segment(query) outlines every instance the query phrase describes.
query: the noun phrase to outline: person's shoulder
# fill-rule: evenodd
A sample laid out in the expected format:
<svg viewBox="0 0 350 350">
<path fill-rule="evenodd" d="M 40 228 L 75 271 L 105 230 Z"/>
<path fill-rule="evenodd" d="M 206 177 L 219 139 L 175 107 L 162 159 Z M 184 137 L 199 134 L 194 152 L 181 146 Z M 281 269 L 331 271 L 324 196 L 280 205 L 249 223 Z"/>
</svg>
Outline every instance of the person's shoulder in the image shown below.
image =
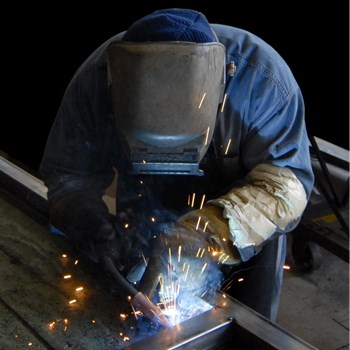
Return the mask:
<svg viewBox="0 0 350 350">
<path fill-rule="evenodd" d="M 268 43 L 258 36 L 253 33 L 243 29 L 231 26 L 220 24 L 213 24 L 212 26 L 217 35 L 219 40 L 226 48 L 228 54 L 235 55 L 247 60 L 254 62 L 254 61 L 258 61 L 262 62 L 266 60 L 266 63 L 271 62 L 271 58 L 277 61 L 283 60 L 279 53 Z"/>
<path fill-rule="evenodd" d="M 108 48 L 112 43 L 120 41 L 124 33 L 125 32 L 120 33 L 115 35 L 104 42 L 91 53 L 87 58 L 81 65 L 76 73 L 76 75 L 86 74 L 90 72 L 100 68 L 105 69 L 107 62 L 107 54 Z"/>
<path fill-rule="evenodd" d="M 271 45 L 261 38 L 253 33 L 243 29 L 221 24 L 212 24 L 212 27 L 216 34 L 220 43 L 224 45 L 226 49 L 227 58 L 233 60 L 239 70 L 244 73 L 246 79 L 257 72 L 262 79 L 266 78 L 271 81 L 280 88 L 284 90 L 288 90 L 295 86 L 295 79 L 287 63 L 282 57 Z"/>
</svg>

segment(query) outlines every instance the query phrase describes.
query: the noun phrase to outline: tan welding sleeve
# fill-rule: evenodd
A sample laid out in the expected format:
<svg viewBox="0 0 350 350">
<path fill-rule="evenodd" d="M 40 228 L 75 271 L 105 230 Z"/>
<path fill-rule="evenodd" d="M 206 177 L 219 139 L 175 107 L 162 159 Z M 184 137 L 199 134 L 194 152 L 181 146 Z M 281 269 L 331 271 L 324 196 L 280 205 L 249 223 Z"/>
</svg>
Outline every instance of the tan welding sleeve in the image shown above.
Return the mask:
<svg viewBox="0 0 350 350">
<path fill-rule="evenodd" d="M 243 260 L 248 260 L 251 256 L 250 249 L 258 246 L 271 237 L 278 228 L 282 232 L 288 224 L 291 224 L 300 218 L 307 204 L 307 197 L 303 185 L 289 168 L 282 168 L 267 164 L 260 164 L 253 169 L 246 177 L 246 185 L 234 188 L 225 195 L 217 199 L 209 201 L 208 204 L 214 205 L 223 208 L 222 214 L 224 218 L 228 220 L 229 231 L 226 231 L 229 236 L 227 237 L 239 251 Z M 246 249 L 248 254 L 243 253 Z"/>
</svg>

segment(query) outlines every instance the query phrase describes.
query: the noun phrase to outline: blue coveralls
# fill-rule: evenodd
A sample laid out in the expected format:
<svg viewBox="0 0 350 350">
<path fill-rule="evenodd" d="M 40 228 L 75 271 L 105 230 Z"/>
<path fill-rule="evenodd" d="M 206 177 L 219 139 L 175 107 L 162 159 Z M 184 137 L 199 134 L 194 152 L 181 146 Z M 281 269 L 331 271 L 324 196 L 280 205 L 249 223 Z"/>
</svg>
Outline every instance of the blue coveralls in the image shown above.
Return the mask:
<svg viewBox="0 0 350 350">
<path fill-rule="evenodd" d="M 84 190 L 95 191 L 102 194 L 112 180 L 115 168 L 119 171 L 117 202 L 118 211 L 132 210 L 136 227 L 144 231 L 147 240 L 153 229 L 147 221 L 152 216 L 158 216 L 159 222 L 175 219 L 190 208 L 186 205 L 189 194 L 195 193 L 200 197 L 205 193 L 207 200 L 224 194 L 232 188 L 244 182 L 244 176 L 257 165 L 264 162 L 291 169 L 303 185 L 308 197 L 314 184 L 309 152 L 309 142 L 305 126 L 303 98 L 299 87 L 286 63 L 274 49 L 258 37 L 244 30 L 219 24 L 212 24 L 219 40 L 226 48 L 226 59 L 235 70 L 232 75 L 227 74 L 226 89 L 227 98 L 223 113 L 219 114 L 210 148 L 200 164 L 205 173 L 204 177 L 181 176 L 150 176 L 142 177 L 130 175 L 128 163 L 123 154 L 112 109 L 111 99 L 107 83 L 107 48 L 110 43 L 121 40 L 123 33 L 118 34 L 100 46 L 83 64 L 75 74 L 66 91 L 48 139 L 40 170 L 48 190 L 50 203 L 75 191 Z M 285 257 L 285 234 L 276 235 L 263 248 L 261 252 L 229 273 L 234 276 L 230 294 L 274 321 L 276 317 L 282 279 L 282 267 Z M 235 282 L 240 277 L 244 277 L 244 283 Z M 286 233 L 294 228 L 296 224 L 287 227 Z M 225 154 L 229 140 L 230 146 Z"/>
</svg>

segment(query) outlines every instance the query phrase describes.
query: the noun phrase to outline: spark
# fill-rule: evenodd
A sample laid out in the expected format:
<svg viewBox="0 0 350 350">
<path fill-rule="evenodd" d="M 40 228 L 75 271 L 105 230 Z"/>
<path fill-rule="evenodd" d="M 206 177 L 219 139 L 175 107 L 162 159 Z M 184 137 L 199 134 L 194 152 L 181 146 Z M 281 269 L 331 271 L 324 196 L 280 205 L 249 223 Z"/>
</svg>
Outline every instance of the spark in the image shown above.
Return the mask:
<svg viewBox="0 0 350 350">
<path fill-rule="evenodd" d="M 123 321 L 124 320 L 127 318 L 127 315 L 122 313 L 121 315 L 120 313 L 120 317 Z"/>
<path fill-rule="evenodd" d="M 138 320 L 138 316 L 136 316 L 140 313 L 137 311 L 136 310 L 133 305 L 132 303 L 130 304 L 133 311 L 135 317 L 137 321 Z M 130 298 L 131 300 L 131 297 Z"/>
<path fill-rule="evenodd" d="M 172 265 L 172 259 L 171 248 L 169 248 L 169 264 Z"/>
<path fill-rule="evenodd" d="M 229 256 L 228 254 L 226 257 L 222 262 L 223 265 L 227 260 L 228 260 Z"/>
<path fill-rule="evenodd" d="M 209 290 L 207 290 L 203 292 L 200 297 L 203 298 L 208 291 Z"/>
<path fill-rule="evenodd" d="M 199 257 L 199 255 L 201 251 L 202 248 L 198 248 L 197 254 L 196 257 Z"/>
<path fill-rule="evenodd" d="M 188 265 L 187 268 L 185 277 L 185 281 L 187 281 L 187 279 L 189 271 L 190 265 Z"/>
<path fill-rule="evenodd" d="M 64 325 L 65 323 L 64 330 L 65 331 L 66 331 L 68 326 L 68 319 L 64 319 Z"/>
<path fill-rule="evenodd" d="M 156 218 L 155 217 L 151 217 L 151 221 L 154 222 L 156 221 Z"/>
<path fill-rule="evenodd" d="M 209 221 L 207 221 L 204 226 L 203 231 L 204 232 L 205 232 L 207 227 L 209 223 Z"/>
<path fill-rule="evenodd" d="M 222 294 L 223 298 L 226 298 L 226 295 L 224 294 Z"/>
<path fill-rule="evenodd" d="M 208 140 L 209 136 L 210 126 L 208 126 L 206 133 L 205 142 L 205 147 L 208 143 Z"/>
<path fill-rule="evenodd" d="M 29 341 L 28 346 L 32 346 L 32 342 L 30 342 Z"/>
<path fill-rule="evenodd" d="M 91 319 L 91 323 L 95 324 L 96 322 L 97 321 L 93 319 L 92 321 Z"/>
<path fill-rule="evenodd" d="M 191 207 L 194 207 L 195 197 L 195 193 L 193 193 L 191 205 Z"/>
<path fill-rule="evenodd" d="M 207 267 L 207 263 L 206 262 L 203 266 L 200 274 L 202 274 L 206 268 Z"/>
<path fill-rule="evenodd" d="M 290 270 L 290 266 L 286 265 L 283 265 L 283 269 L 288 270 Z"/>
<path fill-rule="evenodd" d="M 225 105 L 227 96 L 227 92 L 226 94 L 225 92 L 223 102 L 222 103 L 221 112 L 223 112 Z"/>
<path fill-rule="evenodd" d="M 84 289 L 81 285 L 80 287 L 78 287 L 74 290 L 77 292 L 82 291 Z"/>
<path fill-rule="evenodd" d="M 188 206 L 190 206 L 191 200 L 191 196 L 189 193 L 188 198 L 188 203 L 187 201 Z"/>
<path fill-rule="evenodd" d="M 238 282 L 243 282 L 244 280 L 244 278 L 240 278 L 239 277 Z"/>
<path fill-rule="evenodd" d="M 197 222 L 196 226 L 196 230 L 198 230 L 201 219 L 201 216 L 199 216 Z"/>
<path fill-rule="evenodd" d="M 77 302 L 77 300 L 75 299 L 72 300 L 71 301 L 70 299 L 69 304 L 73 304 Z"/>
<path fill-rule="evenodd" d="M 147 163 L 146 160 L 142 160 L 142 163 L 145 164 Z"/>
<path fill-rule="evenodd" d="M 198 109 L 200 109 L 202 105 L 206 95 L 206 92 L 204 92 L 203 96 L 198 107 Z"/>
<path fill-rule="evenodd" d="M 48 326 L 49 329 L 52 330 L 56 323 L 54 320 L 53 322 L 49 323 Z"/>
<path fill-rule="evenodd" d="M 64 258 L 67 258 L 67 254 L 62 254 L 63 259 Z"/>
<path fill-rule="evenodd" d="M 139 182 L 140 184 L 144 184 L 143 180 L 140 180 Z"/>
<path fill-rule="evenodd" d="M 74 265 L 77 265 L 79 261 L 77 260 L 75 260 Z"/>
<path fill-rule="evenodd" d="M 124 342 L 125 341 L 128 341 L 130 338 L 127 336 L 123 337 Z"/>
<path fill-rule="evenodd" d="M 231 138 L 230 138 L 227 145 L 225 152 L 225 155 L 227 155 L 231 142 Z"/>
<path fill-rule="evenodd" d="M 200 209 L 204 208 L 203 207 L 206 195 L 204 194 L 203 194 L 200 206 Z"/>
<path fill-rule="evenodd" d="M 70 279 L 72 277 L 69 273 L 68 275 L 64 275 L 63 278 L 66 279 Z"/>
<path fill-rule="evenodd" d="M 205 252 L 205 251 L 204 247 L 200 256 L 200 258 L 202 258 Z"/>
<path fill-rule="evenodd" d="M 183 246 L 179 245 L 178 252 L 178 263 L 180 263 L 181 257 L 181 251 L 182 247 Z"/>
<path fill-rule="evenodd" d="M 145 264 L 146 267 L 148 264 L 146 259 L 142 251 L 141 252 L 141 253 L 143 260 Z"/>
<path fill-rule="evenodd" d="M 128 228 L 129 226 L 128 222 L 127 224 L 126 222 L 124 225 L 124 228 Z"/>
</svg>

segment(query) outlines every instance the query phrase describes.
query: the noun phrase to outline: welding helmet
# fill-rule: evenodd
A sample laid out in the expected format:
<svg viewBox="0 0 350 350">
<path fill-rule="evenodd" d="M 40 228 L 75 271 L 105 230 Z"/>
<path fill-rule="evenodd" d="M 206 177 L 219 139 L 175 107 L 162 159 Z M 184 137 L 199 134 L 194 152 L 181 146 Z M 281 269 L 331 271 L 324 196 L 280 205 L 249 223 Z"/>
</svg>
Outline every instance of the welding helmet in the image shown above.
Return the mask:
<svg viewBox="0 0 350 350">
<path fill-rule="evenodd" d="M 122 41 L 111 44 L 108 49 L 108 74 L 114 112 L 123 147 L 132 165 L 133 172 L 140 174 L 173 174 L 202 175 L 199 164 L 209 146 L 213 134 L 219 106 L 222 101 L 225 82 L 225 47 L 217 41 L 216 36 L 206 18 L 200 12 L 181 9 L 170 9 L 155 12 L 135 22 L 125 34 Z"/>
</svg>

